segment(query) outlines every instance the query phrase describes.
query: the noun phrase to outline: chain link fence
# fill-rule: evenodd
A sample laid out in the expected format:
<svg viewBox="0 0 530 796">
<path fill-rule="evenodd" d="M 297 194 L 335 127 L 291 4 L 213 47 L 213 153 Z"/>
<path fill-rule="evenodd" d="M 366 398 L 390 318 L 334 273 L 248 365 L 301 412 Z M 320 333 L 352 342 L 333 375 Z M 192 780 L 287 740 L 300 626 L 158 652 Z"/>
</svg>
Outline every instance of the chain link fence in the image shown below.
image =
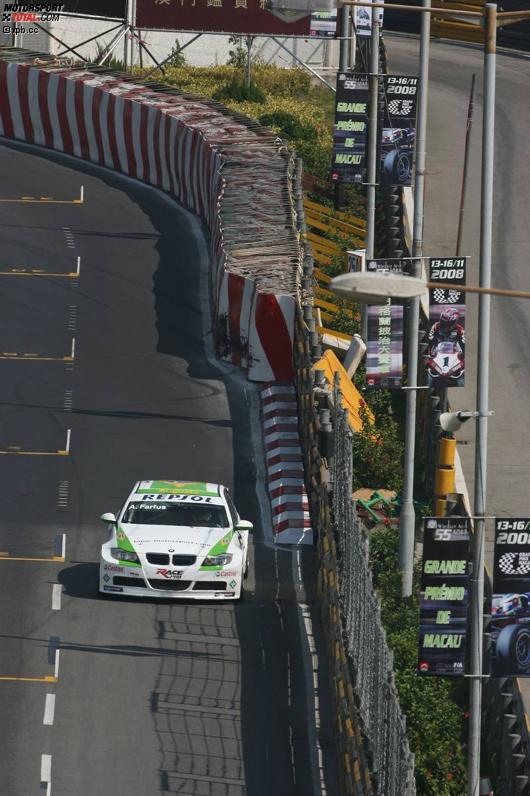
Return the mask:
<svg viewBox="0 0 530 796">
<path fill-rule="evenodd" d="M 377 793 L 393 796 L 411 796 L 415 794 L 414 759 L 408 744 L 405 719 L 399 705 L 393 674 L 393 657 L 381 622 L 379 602 L 373 588 L 366 535 L 356 513 L 352 498 L 353 436 L 349 426 L 347 413 L 343 408 L 338 379 L 333 386 L 332 412 L 333 444 L 334 455 L 331 476 L 332 511 L 338 550 L 339 597 L 344 629 L 344 639 L 360 716 L 370 752 L 373 776 L 377 783 Z"/>
</svg>

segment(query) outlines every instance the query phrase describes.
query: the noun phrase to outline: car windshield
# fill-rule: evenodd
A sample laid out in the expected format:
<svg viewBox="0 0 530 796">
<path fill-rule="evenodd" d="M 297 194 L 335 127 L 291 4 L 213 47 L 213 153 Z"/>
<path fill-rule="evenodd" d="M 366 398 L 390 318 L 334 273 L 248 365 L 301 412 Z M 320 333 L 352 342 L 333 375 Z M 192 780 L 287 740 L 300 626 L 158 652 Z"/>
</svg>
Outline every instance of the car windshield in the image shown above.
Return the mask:
<svg viewBox="0 0 530 796">
<path fill-rule="evenodd" d="M 208 505 L 179 504 L 157 501 L 153 502 L 133 502 L 128 505 L 121 522 L 136 524 L 164 525 L 186 527 L 218 527 L 225 528 L 229 526 L 227 515 L 224 506 L 218 505 Z"/>
</svg>

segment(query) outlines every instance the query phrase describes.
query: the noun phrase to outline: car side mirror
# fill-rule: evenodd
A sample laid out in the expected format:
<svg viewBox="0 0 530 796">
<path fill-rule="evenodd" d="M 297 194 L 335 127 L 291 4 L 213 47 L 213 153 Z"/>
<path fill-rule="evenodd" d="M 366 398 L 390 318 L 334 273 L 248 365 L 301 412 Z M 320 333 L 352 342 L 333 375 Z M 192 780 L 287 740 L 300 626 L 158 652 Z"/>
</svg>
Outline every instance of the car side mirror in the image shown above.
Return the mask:
<svg viewBox="0 0 530 796">
<path fill-rule="evenodd" d="M 249 521 L 245 520 L 239 520 L 239 521 L 236 526 L 235 530 L 238 531 L 249 531 L 249 532 L 253 530 L 253 525 L 254 524 Z"/>
<path fill-rule="evenodd" d="M 116 524 L 117 520 L 115 515 L 112 513 L 107 512 L 101 515 L 100 518 L 101 521 L 108 523 Z"/>
</svg>

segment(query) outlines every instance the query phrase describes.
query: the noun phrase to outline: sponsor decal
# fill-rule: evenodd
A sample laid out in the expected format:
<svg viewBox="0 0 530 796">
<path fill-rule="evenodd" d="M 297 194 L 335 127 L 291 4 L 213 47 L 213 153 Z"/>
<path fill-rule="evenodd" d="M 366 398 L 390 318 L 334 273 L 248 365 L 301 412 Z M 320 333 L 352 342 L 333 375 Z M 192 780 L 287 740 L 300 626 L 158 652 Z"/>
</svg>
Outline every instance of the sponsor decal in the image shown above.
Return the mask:
<svg viewBox="0 0 530 796">
<path fill-rule="evenodd" d="M 123 567 L 111 564 L 105 564 L 104 566 L 104 570 L 108 570 L 109 571 L 122 573 L 124 571 Z"/>
<path fill-rule="evenodd" d="M 105 591 L 116 592 L 123 592 L 123 587 L 119 586 L 114 586 L 104 585 L 103 588 Z"/>
<path fill-rule="evenodd" d="M 235 580 L 231 580 L 228 585 L 233 589 L 236 587 L 237 583 Z"/>
<path fill-rule="evenodd" d="M 166 579 L 170 579 L 177 580 L 181 579 L 183 574 L 182 570 L 168 569 L 164 568 L 162 569 L 158 569 L 156 572 L 157 575 L 160 575 Z"/>
<path fill-rule="evenodd" d="M 236 570 L 224 570 L 219 572 L 215 573 L 216 577 L 221 577 L 226 578 L 233 577 L 237 577 L 238 573 Z"/>
</svg>

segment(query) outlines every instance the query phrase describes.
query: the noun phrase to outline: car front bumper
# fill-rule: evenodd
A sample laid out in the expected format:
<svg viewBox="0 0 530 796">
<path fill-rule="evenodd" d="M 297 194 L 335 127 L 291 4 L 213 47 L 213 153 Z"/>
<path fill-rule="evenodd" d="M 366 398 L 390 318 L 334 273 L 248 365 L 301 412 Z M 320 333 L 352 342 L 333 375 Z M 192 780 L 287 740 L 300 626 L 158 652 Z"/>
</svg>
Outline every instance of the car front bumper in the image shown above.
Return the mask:
<svg viewBox="0 0 530 796">
<path fill-rule="evenodd" d="M 205 600 L 236 600 L 240 598 L 243 578 L 242 567 L 230 566 L 228 570 L 204 571 L 196 567 L 189 567 L 182 570 L 178 579 L 161 577 L 160 568 L 147 565 L 140 567 L 127 566 L 111 557 L 109 552 L 103 546 L 99 569 L 99 592 L 112 595 L 166 599 Z"/>
</svg>

